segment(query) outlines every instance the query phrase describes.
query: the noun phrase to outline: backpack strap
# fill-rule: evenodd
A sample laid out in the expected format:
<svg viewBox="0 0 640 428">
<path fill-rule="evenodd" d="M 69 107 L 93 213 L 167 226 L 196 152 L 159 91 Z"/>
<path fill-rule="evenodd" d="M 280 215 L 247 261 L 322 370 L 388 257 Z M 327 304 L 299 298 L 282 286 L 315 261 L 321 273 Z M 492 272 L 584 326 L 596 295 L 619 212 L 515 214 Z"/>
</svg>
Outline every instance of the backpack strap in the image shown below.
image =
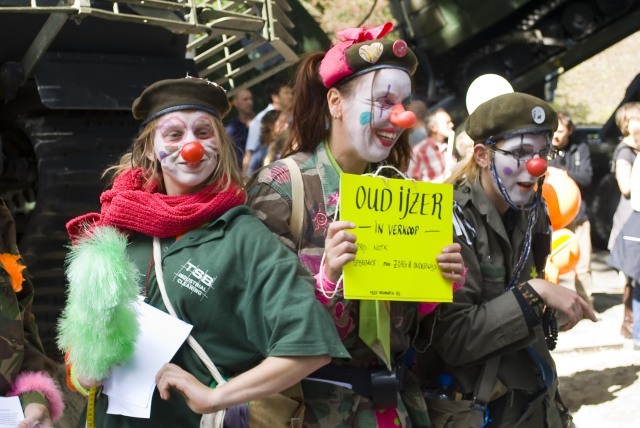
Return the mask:
<svg viewBox="0 0 640 428">
<path fill-rule="evenodd" d="M 481 373 L 475 388 L 470 417 L 470 427 L 475 428 L 480 428 L 486 425 L 487 406 L 488 406 L 497 375 L 501 357 L 500 355 L 487 360 L 481 369 Z"/>
<path fill-rule="evenodd" d="M 179 319 L 167 295 L 161 265 L 161 251 L 159 238 L 154 237 L 153 242 L 153 256 L 156 278 L 162 298 L 166 308 L 171 315 Z M 208 370 L 218 385 L 223 385 L 226 381 L 218 370 L 214 363 L 201 346 L 191 334 L 187 339 L 188 344 Z M 223 428 L 226 411 L 225 409 L 213 413 L 203 415 L 201 422 L 201 426 L 210 426 L 214 428 Z"/>
<path fill-rule="evenodd" d="M 296 248 L 299 248 L 302 235 L 302 231 L 304 222 L 304 185 L 301 172 L 299 166 L 292 157 L 288 157 L 280 160 L 286 164 L 290 172 L 291 179 L 292 193 L 291 197 L 292 201 L 292 206 L 290 224 L 290 230 L 296 244 Z"/>
</svg>

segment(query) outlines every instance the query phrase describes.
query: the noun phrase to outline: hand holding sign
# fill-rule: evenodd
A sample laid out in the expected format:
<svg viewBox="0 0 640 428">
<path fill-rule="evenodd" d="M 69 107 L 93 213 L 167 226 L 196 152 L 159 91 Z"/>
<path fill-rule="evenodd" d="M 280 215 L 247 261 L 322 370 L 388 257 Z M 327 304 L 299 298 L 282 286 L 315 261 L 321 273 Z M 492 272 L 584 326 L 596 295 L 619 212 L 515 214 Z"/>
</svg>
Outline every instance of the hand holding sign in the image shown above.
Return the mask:
<svg viewBox="0 0 640 428">
<path fill-rule="evenodd" d="M 446 263 L 447 272 L 461 269 L 460 255 L 444 254 L 442 261 L 437 258 L 444 247 L 452 243 L 453 187 L 448 184 L 438 184 L 360 175 L 341 174 L 340 211 L 341 219 L 351 221 L 357 226 L 353 232 L 357 237 L 357 252 L 352 262 L 344 265 L 344 294 L 347 299 L 446 302 L 452 302 L 452 288 L 449 279 L 460 278 L 461 272 L 442 274 L 438 261 Z"/>
<path fill-rule="evenodd" d="M 335 221 L 329 225 L 325 242 L 325 249 L 324 274 L 333 282 L 337 282 L 342 273 L 344 265 L 354 260 L 357 249 L 356 244 L 356 235 L 348 230 L 357 228 L 355 224 L 347 221 Z"/>
</svg>

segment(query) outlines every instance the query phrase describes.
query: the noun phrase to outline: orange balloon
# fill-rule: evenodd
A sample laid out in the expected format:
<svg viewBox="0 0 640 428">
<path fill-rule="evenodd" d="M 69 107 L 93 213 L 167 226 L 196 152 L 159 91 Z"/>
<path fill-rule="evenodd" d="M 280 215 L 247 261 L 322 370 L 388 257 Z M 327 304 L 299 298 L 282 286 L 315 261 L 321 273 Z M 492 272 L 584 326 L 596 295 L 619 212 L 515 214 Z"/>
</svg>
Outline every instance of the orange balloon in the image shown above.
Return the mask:
<svg viewBox="0 0 640 428">
<path fill-rule="evenodd" d="M 581 201 L 581 197 L 579 188 L 575 181 L 569 177 L 566 171 L 558 168 L 549 167 L 548 172 L 543 184 L 542 191 L 542 195 L 546 202 L 552 227 L 554 231 L 565 227 L 573 221 L 579 212 Z"/>
<path fill-rule="evenodd" d="M 560 229 L 552 232 L 552 247 L 545 270 L 549 281 L 557 283 L 558 276 L 573 271 L 577 265 L 580 254 L 580 250 L 577 236 L 571 231 L 567 229 Z"/>
</svg>

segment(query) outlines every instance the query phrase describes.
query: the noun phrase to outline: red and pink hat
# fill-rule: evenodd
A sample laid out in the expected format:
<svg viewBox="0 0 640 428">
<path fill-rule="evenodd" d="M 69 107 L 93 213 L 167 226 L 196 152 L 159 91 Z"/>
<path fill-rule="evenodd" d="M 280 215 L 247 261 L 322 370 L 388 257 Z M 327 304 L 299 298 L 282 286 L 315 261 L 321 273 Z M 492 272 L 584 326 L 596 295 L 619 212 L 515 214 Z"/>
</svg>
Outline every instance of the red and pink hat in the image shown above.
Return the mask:
<svg viewBox="0 0 640 428">
<path fill-rule="evenodd" d="M 393 29 L 393 24 L 388 22 L 380 26 L 369 29 L 365 27 L 348 29 L 338 32 L 336 36 L 340 42 L 333 46 L 325 55 L 320 65 L 319 72 L 325 87 L 329 88 L 350 79 L 378 69 L 393 68 L 404 70 L 411 76 L 415 73 L 417 66 L 417 58 L 404 40 L 379 40 Z"/>
</svg>

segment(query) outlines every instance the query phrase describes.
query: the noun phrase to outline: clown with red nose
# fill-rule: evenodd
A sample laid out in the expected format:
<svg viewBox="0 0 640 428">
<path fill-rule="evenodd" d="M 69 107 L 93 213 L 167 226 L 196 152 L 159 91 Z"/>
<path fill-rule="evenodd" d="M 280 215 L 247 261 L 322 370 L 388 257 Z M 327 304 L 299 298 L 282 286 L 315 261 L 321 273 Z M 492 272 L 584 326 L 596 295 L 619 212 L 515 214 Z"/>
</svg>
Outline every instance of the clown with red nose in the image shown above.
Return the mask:
<svg viewBox="0 0 640 428">
<path fill-rule="evenodd" d="M 551 137 L 557 126 L 557 115 L 547 103 L 533 96 L 522 93 L 508 93 L 489 100 L 479 106 L 469 117 L 466 124 L 467 132 L 475 141 L 474 153 L 483 155 L 481 160 L 485 162 L 489 168 L 491 180 L 486 176 L 484 186 L 485 190 L 499 208 L 519 210 L 529 210 L 539 205 L 542 181 L 547 170 L 547 161 L 556 154 L 551 144 Z"/>
</svg>

